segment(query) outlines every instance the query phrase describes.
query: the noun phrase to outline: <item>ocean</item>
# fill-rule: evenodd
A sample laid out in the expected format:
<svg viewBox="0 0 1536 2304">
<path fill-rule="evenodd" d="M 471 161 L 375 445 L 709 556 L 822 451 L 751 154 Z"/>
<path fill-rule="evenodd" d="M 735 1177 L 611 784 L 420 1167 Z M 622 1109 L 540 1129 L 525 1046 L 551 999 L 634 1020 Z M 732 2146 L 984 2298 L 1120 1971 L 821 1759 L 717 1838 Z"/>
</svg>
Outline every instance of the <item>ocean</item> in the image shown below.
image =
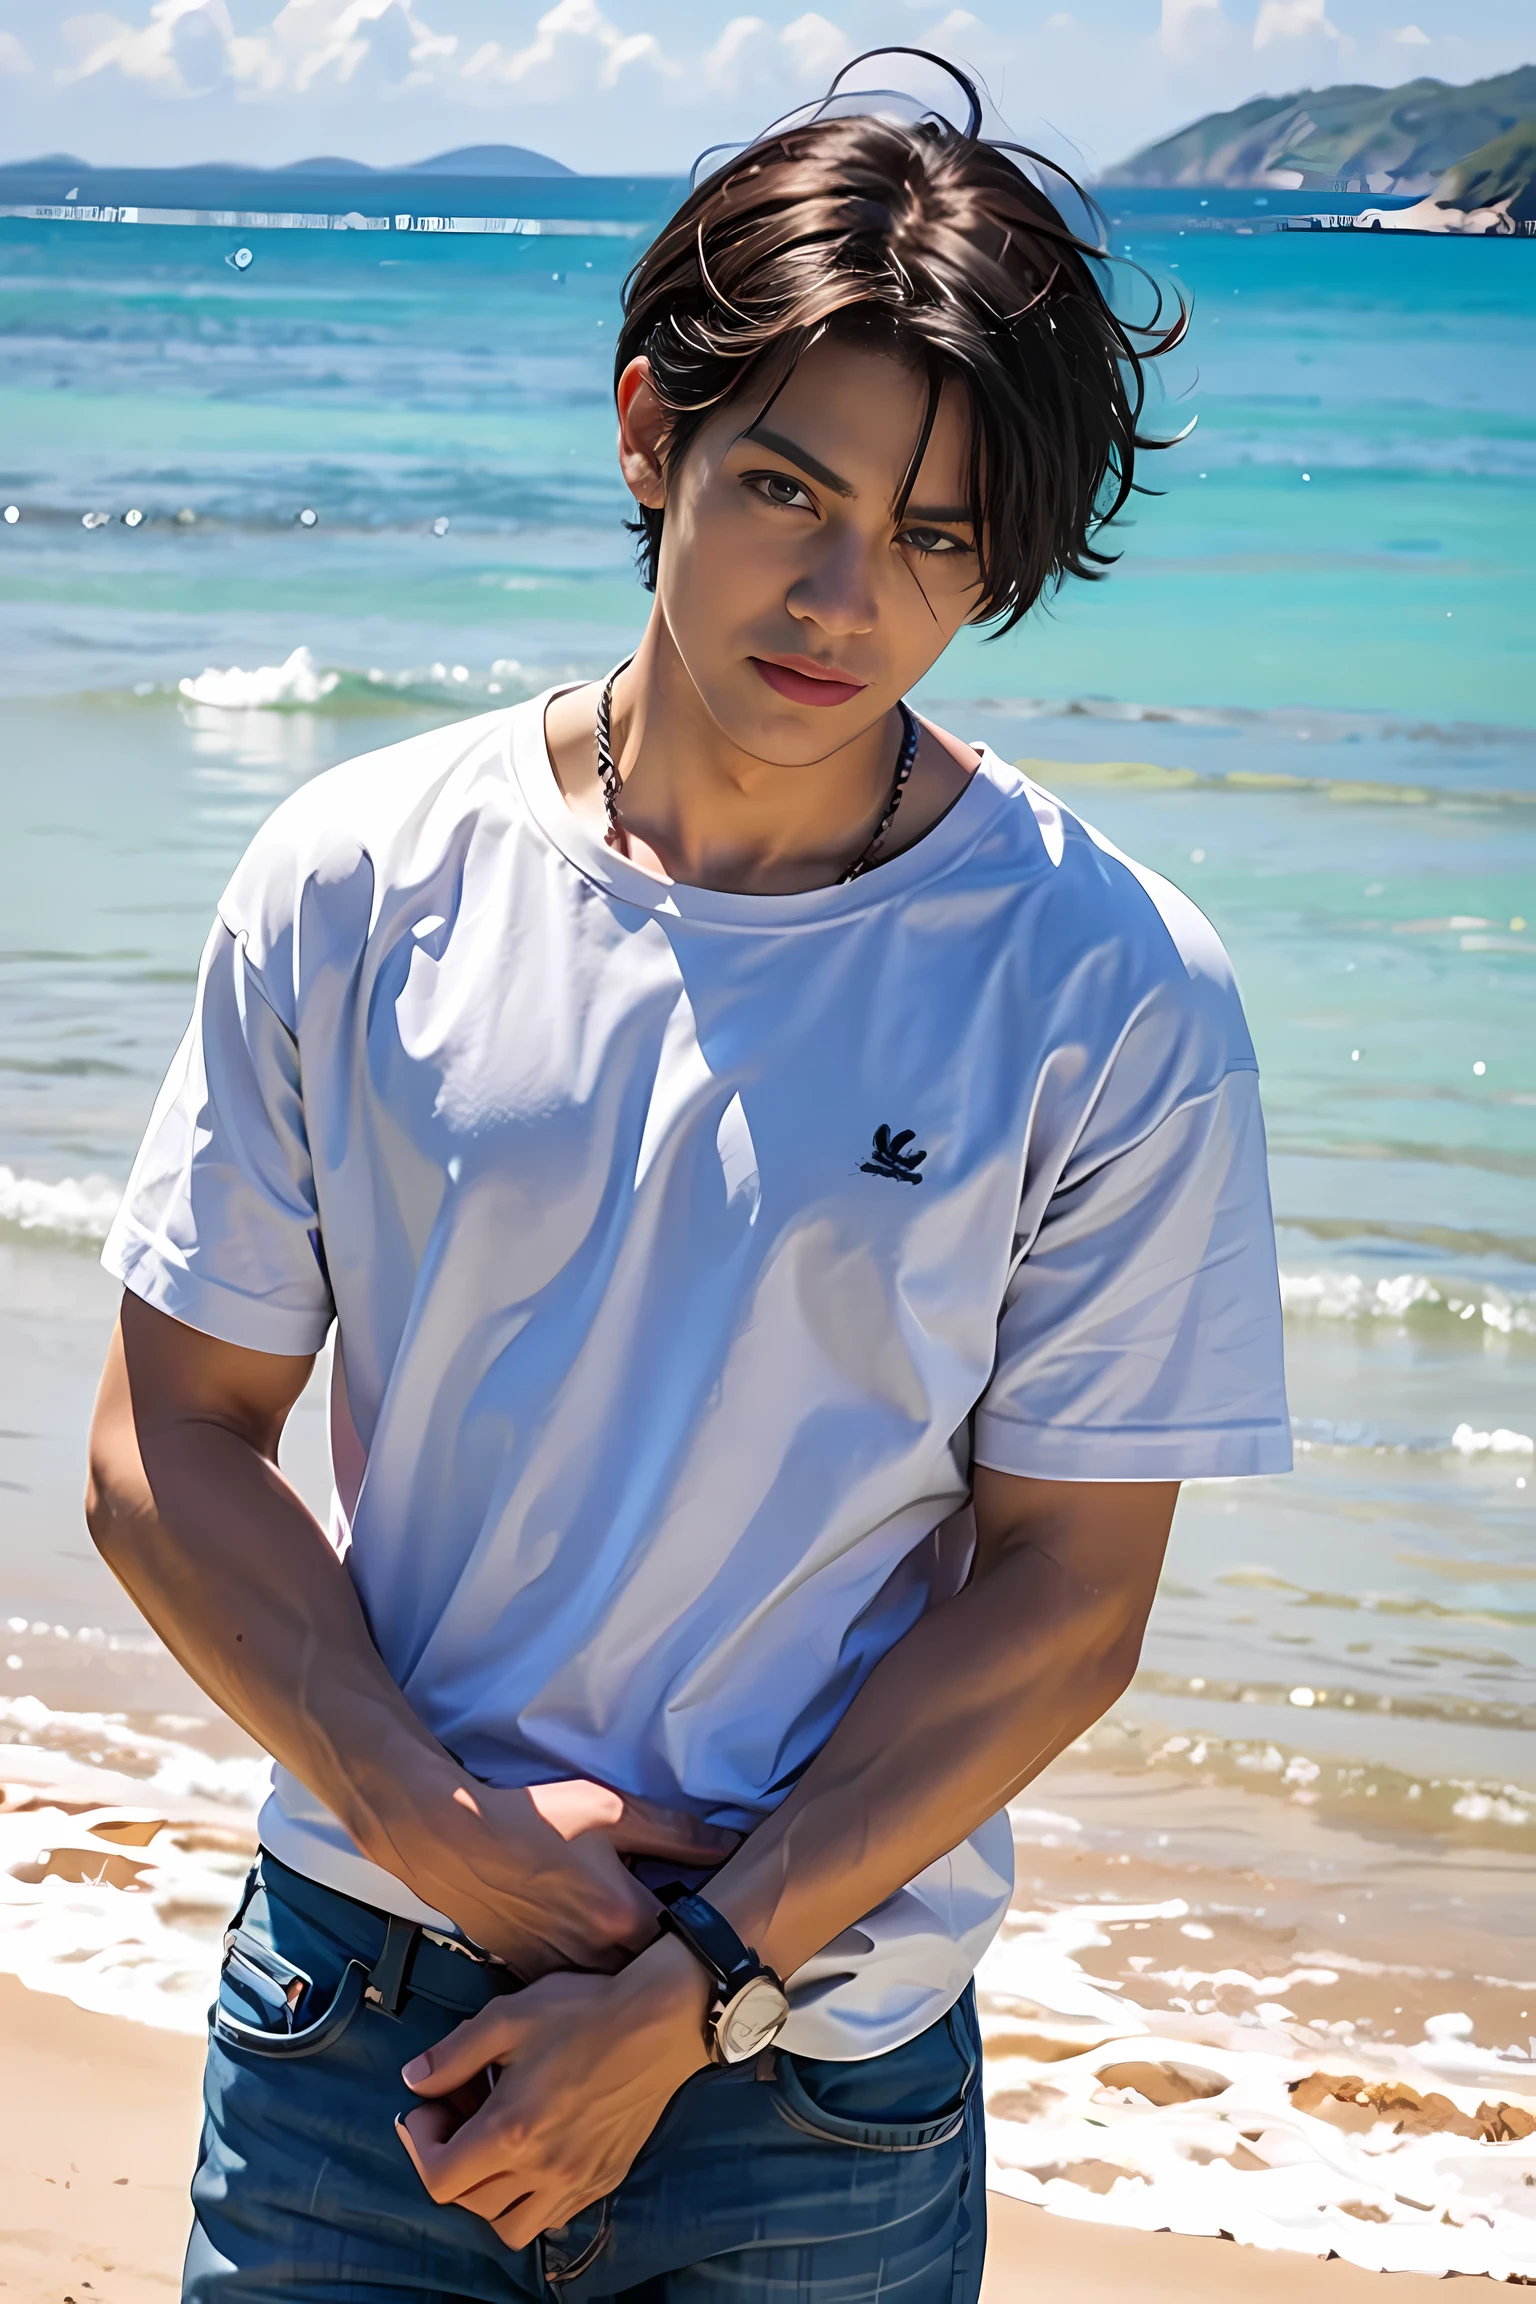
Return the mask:
<svg viewBox="0 0 1536 2304">
<path fill-rule="evenodd" d="M 1233 952 L 1263 1070 L 1298 1458 L 1291 1478 L 1187 1489 L 1136 1685 L 1016 1806 L 1020 1900 L 984 1971 L 995 2183 L 1070 2216 L 1208 2232 L 1386 2267 L 1536 2275 L 1536 1460 L 1536 684 L 1528 633 L 1536 560 L 1536 246 L 1273 229 L 1301 200 L 1114 193 L 1115 250 L 1193 300 L 1194 323 L 1150 418 L 1192 436 L 1148 465 L 1113 575 L 1046 605 L 1005 641 L 960 640 L 916 700 L 965 736 L 985 737 L 1204 906 Z M 537 235 L 0 220 L 0 508 L 0 801 L 0 1967 L 89 2006 L 196 2030 L 247 1848 L 262 1764 L 171 1663 L 93 1555 L 79 1511 L 84 1430 L 115 1293 L 93 1262 L 162 1070 L 183 1027 L 213 899 L 252 831 L 286 791 L 343 757 L 617 661 L 643 622 L 613 463 L 608 371 L 620 280 L 675 187 L 587 179 L 515 187 Z M 314 1388 L 284 1443 L 296 1479 L 318 1497 L 327 1472 Z"/>
</svg>

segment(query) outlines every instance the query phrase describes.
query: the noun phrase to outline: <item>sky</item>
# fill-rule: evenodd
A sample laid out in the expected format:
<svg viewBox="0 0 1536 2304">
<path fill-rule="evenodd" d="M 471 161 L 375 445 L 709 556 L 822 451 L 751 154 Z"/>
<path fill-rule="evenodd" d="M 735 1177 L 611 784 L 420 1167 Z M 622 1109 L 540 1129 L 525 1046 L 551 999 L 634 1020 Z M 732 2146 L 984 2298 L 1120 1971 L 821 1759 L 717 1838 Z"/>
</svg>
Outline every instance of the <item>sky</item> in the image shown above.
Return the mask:
<svg viewBox="0 0 1536 2304">
<path fill-rule="evenodd" d="M 680 0 L 326 0 L 118 0 L 117 7 L 74 10 L 66 0 L 0 0 L 0 162 L 64 150 L 95 164 L 167 165 L 221 159 L 271 166 L 324 153 L 396 165 L 471 142 L 528 144 L 586 173 L 679 173 L 709 143 L 739 139 L 819 92 L 838 63 L 881 41 L 932 47 L 978 70 L 1011 132 L 1091 173 L 1195 118 L 1254 96 L 1349 80 L 1391 86 L 1424 74 L 1460 83 L 1536 59 L 1531 0 L 1320 0 L 979 0 L 979 12 L 930 0 L 826 0 L 830 13 L 758 0 L 760 14 Z"/>
</svg>

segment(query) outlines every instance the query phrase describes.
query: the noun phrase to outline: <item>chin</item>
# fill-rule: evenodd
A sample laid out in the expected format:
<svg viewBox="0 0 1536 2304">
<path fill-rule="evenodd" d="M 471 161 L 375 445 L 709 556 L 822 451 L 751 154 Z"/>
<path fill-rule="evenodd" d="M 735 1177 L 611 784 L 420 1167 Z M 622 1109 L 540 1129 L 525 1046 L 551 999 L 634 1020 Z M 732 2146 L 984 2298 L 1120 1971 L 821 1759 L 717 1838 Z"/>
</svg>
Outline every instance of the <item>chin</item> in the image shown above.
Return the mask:
<svg viewBox="0 0 1536 2304">
<path fill-rule="evenodd" d="M 842 748 L 881 718 L 889 706 L 872 702 L 869 689 L 839 706 L 802 705 L 779 694 L 762 679 L 750 662 L 743 661 L 739 675 L 699 693 L 727 741 L 752 756 L 785 768 L 810 766 Z"/>
</svg>

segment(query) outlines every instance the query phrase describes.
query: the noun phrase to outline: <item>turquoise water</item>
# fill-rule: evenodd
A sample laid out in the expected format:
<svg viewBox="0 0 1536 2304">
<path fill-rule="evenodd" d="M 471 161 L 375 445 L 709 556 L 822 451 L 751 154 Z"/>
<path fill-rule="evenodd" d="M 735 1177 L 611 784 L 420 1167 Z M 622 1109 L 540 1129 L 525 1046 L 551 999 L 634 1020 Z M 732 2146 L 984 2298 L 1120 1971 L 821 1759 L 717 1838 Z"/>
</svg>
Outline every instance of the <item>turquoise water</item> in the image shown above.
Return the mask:
<svg viewBox="0 0 1536 2304">
<path fill-rule="evenodd" d="M 1536 1616 L 1529 1589 L 1536 1408 L 1536 686 L 1526 632 L 1536 573 L 1536 245 L 1224 231 L 1139 210 L 1116 211 L 1133 256 L 1194 297 L 1194 327 L 1155 416 L 1195 435 L 1150 468 L 1110 581 L 1076 588 L 997 646 L 966 637 L 929 679 L 922 700 L 965 733 L 989 737 L 1206 906 L 1234 952 L 1263 1063 L 1301 1467 L 1293 1480 L 1190 1493 L 1127 1722 L 1197 1727 L 1214 1754 L 1257 1736 L 1374 1785 L 1376 1826 L 1505 1854 L 1529 1846 L 1536 1810 Z M 250 235 L 255 261 L 234 271 L 235 232 L 0 223 L 0 496 L 22 515 L 0 529 L 0 1262 L 12 1302 L 1 1344 L 21 1406 L 4 1419 L 0 1616 L 16 1608 L 16 1687 L 65 1690 L 52 1623 L 129 1625 L 130 1613 L 78 1550 L 77 1449 L 102 1316 L 82 1249 L 100 1233 L 187 1007 L 199 945 L 219 883 L 262 815 L 296 782 L 346 754 L 616 660 L 642 621 L 613 466 L 608 369 L 621 274 L 660 211 L 661 188 L 581 186 L 583 207 L 638 237 L 432 241 L 335 234 Z"/>
</svg>

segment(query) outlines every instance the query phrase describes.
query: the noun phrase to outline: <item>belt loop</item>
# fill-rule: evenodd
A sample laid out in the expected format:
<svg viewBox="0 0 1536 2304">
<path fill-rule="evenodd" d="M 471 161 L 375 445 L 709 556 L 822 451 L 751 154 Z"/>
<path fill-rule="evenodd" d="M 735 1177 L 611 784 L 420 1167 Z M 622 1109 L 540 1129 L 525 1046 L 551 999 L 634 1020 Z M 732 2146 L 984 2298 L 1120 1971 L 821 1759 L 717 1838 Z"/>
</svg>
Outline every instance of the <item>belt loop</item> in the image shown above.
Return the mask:
<svg viewBox="0 0 1536 2304">
<path fill-rule="evenodd" d="M 363 1996 L 368 2004 L 391 2016 L 397 2015 L 405 1992 L 407 1971 L 420 1931 L 419 1926 L 396 1915 L 388 1915 L 383 1946 L 370 1974 Z"/>
<path fill-rule="evenodd" d="M 224 1931 L 223 1942 L 224 1953 L 227 1957 L 236 1932 L 241 1925 L 254 1894 L 261 1885 L 260 1856 L 259 1851 L 245 1879 L 243 1890 L 238 1908 Z"/>
</svg>

